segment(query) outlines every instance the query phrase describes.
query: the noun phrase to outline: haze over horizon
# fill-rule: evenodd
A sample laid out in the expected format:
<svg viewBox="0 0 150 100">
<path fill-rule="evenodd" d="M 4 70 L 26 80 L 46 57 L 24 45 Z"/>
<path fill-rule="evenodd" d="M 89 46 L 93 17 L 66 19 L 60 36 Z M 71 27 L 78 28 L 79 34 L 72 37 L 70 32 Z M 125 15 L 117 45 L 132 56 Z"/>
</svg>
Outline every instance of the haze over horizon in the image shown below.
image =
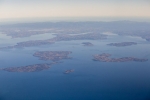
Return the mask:
<svg viewBox="0 0 150 100">
<path fill-rule="evenodd" d="M 0 0 L 0 20 L 7 19 L 12 19 L 31 18 L 40 18 L 53 17 L 51 18 L 58 17 L 133 17 L 142 18 L 142 17 L 146 18 L 150 17 L 150 1 L 148 0 L 105 0 L 73 0 L 75 1 L 69 0 L 27 0 L 21 1 L 23 0 Z"/>
</svg>

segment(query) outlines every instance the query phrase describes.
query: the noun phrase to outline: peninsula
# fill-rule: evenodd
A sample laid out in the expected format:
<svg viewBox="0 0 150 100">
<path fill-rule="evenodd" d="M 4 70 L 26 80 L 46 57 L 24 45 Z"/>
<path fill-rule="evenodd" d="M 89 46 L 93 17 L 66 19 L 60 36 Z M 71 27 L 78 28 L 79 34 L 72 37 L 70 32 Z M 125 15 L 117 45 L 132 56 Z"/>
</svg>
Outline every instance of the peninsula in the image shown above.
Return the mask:
<svg viewBox="0 0 150 100">
<path fill-rule="evenodd" d="M 148 61 L 148 59 L 142 59 L 133 57 L 129 57 L 115 58 L 110 58 L 111 54 L 105 53 L 100 54 L 94 55 L 94 59 L 92 60 L 96 61 L 107 62 L 126 62 L 130 61 L 143 62 Z"/>
<path fill-rule="evenodd" d="M 55 33 L 56 37 L 50 39 L 42 40 L 34 40 L 22 42 L 17 43 L 17 44 L 12 46 L 0 47 L 0 49 L 7 49 L 18 48 L 29 47 L 43 45 L 48 45 L 56 43 L 54 42 L 64 41 L 79 40 L 102 40 L 107 38 L 107 36 L 99 33 L 89 33 L 85 34 L 72 35 L 68 34 L 56 34 Z"/>
<path fill-rule="evenodd" d="M 12 46 L 0 47 L 0 49 L 7 49 L 18 48 L 31 47 L 43 45 L 48 45 L 56 43 L 54 41 L 44 40 L 32 40 L 30 41 L 20 42 L 15 45 Z"/>
<path fill-rule="evenodd" d="M 106 45 L 119 47 L 127 46 L 136 45 L 138 43 L 132 42 L 123 42 L 119 43 L 111 43 Z"/>
<path fill-rule="evenodd" d="M 33 55 L 33 56 L 38 57 L 42 60 L 47 60 L 58 61 L 64 59 L 68 59 L 72 58 L 67 56 L 73 52 L 69 51 L 38 51 L 40 52 L 35 52 Z"/>
</svg>

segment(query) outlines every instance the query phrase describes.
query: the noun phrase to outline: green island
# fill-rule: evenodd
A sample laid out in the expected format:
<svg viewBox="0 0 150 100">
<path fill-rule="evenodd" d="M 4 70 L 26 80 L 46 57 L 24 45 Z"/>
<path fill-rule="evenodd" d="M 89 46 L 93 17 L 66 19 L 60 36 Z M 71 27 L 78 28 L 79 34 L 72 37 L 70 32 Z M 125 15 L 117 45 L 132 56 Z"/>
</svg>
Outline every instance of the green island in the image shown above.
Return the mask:
<svg viewBox="0 0 150 100">
<path fill-rule="evenodd" d="M 38 57 L 42 60 L 47 60 L 58 61 L 64 59 L 68 59 L 72 58 L 67 56 L 73 52 L 69 51 L 37 51 L 39 52 L 35 52 L 33 55 L 33 56 Z"/>
<path fill-rule="evenodd" d="M 133 57 L 129 57 L 115 58 L 110 58 L 111 54 L 105 53 L 101 53 L 103 54 L 97 54 L 92 57 L 94 57 L 93 60 L 95 61 L 108 62 L 126 62 L 130 61 L 143 62 L 148 61 L 148 59 L 142 59 Z"/>
<path fill-rule="evenodd" d="M 106 45 L 112 46 L 121 47 L 126 46 L 137 45 L 137 43 L 133 42 L 122 42 L 118 43 L 111 43 Z"/>
<path fill-rule="evenodd" d="M 6 71 L 11 72 L 33 72 L 45 70 L 50 68 L 51 64 L 36 64 L 32 65 L 24 66 L 18 67 L 14 67 L 4 68 L 0 69 Z"/>
</svg>

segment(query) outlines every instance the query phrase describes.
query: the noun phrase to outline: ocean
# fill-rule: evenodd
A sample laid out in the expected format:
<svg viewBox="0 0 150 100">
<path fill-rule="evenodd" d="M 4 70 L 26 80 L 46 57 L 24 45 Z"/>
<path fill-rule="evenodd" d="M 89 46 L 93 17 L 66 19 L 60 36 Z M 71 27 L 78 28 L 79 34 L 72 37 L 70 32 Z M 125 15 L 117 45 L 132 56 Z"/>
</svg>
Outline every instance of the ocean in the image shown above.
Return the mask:
<svg viewBox="0 0 150 100">
<path fill-rule="evenodd" d="M 138 37 L 128 36 L 124 36 L 114 35 L 110 34 L 106 40 L 80 40 L 64 41 L 56 42 L 55 44 L 21 48 L 6 49 L 0 50 L 0 68 L 17 67 L 35 64 L 47 63 L 51 63 L 53 61 L 45 61 L 33 56 L 36 51 L 72 51 L 72 53 L 68 56 L 72 59 L 63 59 L 58 63 L 53 65 L 47 70 L 40 71 L 36 72 L 9 72 L 1 70 L 0 73 L 0 100 L 150 100 L 150 74 L 149 69 L 150 61 L 144 62 L 105 62 L 93 61 L 93 55 L 98 54 L 104 53 L 108 53 L 112 54 L 112 57 L 123 57 L 130 56 L 140 58 L 145 58 L 150 59 L 150 51 L 149 42 L 144 39 Z M 9 36 L 3 35 L 5 34 L 0 34 L 0 47 L 17 44 L 15 43 L 29 40 L 40 39 L 41 36 L 42 39 L 53 38 L 52 34 L 46 34 L 32 36 L 27 38 L 18 38 L 14 39 Z M 115 42 L 125 42 L 128 41 L 139 43 L 135 45 L 123 47 L 115 47 L 107 45 L 107 44 Z M 95 46 L 83 46 L 82 42 L 90 42 Z M 69 69 L 74 69 L 74 72 L 68 74 L 64 74 L 65 70 Z"/>
</svg>

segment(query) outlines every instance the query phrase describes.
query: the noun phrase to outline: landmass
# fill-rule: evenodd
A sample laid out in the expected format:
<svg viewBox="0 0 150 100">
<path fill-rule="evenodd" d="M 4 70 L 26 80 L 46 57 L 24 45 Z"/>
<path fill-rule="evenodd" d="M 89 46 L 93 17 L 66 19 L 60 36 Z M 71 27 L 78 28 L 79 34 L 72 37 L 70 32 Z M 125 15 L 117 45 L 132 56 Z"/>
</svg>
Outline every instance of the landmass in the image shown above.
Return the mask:
<svg viewBox="0 0 150 100">
<path fill-rule="evenodd" d="M 14 67 L 4 68 L 0 69 L 6 71 L 11 72 L 33 72 L 40 71 L 44 70 L 49 69 L 51 64 L 34 64 L 36 65 L 31 65 L 19 67 Z"/>
<path fill-rule="evenodd" d="M 56 42 L 63 41 L 79 40 L 102 40 L 107 38 L 107 36 L 99 33 L 88 33 L 86 34 L 76 35 L 62 34 L 56 34 L 55 33 L 56 37 L 50 39 L 42 40 L 34 40 L 22 42 L 20 42 L 13 46 L 1 47 L 0 48 L 1 49 L 9 49 L 16 48 L 29 47 L 42 45 L 53 44 Z"/>
<path fill-rule="evenodd" d="M 111 43 L 106 45 L 119 47 L 127 46 L 136 45 L 138 43 L 132 42 L 123 42 L 119 43 Z"/>
<path fill-rule="evenodd" d="M 42 34 L 47 33 L 53 33 L 60 34 L 58 33 L 65 34 L 73 34 L 90 33 L 100 33 L 109 32 L 114 33 L 119 35 L 132 36 L 137 36 L 142 38 L 148 41 L 150 41 L 150 23 L 148 22 L 144 22 L 126 21 L 120 21 L 102 22 L 97 22 L 93 21 L 89 22 L 88 21 L 86 22 L 54 22 L 56 23 L 50 22 L 46 22 L 28 23 L 23 23 L 8 25 L 0 25 L 0 32 L 2 32 L 2 33 L 12 37 L 13 38 L 17 38 L 28 37 L 34 35 Z"/>
<path fill-rule="evenodd" d="M 12 27 L 14 26 L 8 28 L 6 27 L 2 29 L 1 30 L 2 34 L 6 34 L 7 36 L 11 36 L 13 38 L 18 38 L 29 37 L 33 35 L 37 35 L 46 33 L 57 32 L 57 29 L 51 28 L 45 28 L 39 29 L 41 28 L 36 28 L 32 27 L 32 29 L 30 26 L 18 27 L 20 26 Z"/>
<path fill-rule="evenodd" d="M 137 37 L 137 36 L 142 38 L 148 41 L 150 41 L 150 23 L 143 22 L 123 21 L 113 21 L 111 22 L 57 22 L 55 23 L 51 22 L 31 23 L 26 23 L 10 25 L 1 25 L 0 28 L 0 32 L 2 32 L 2 34 L 5 34 L 12 37 L 13 38 L 19 38 L 26 37 L 34 35 L 42 34 L 46 33 L 55 34 L 56 37 L 50 39 L 42 40 L 38 40 L 30 41 L 20 42 L 13 46 L 1 47 L 0 49 L 9 49 L 14 48 L 27 47 L 43 45 L 52 44 L 56 42 L 62 41 L 81 40 L 102 40 L 107 39 L 107 37 L 108 35 L 102 33 L 107 32 L 114 33 L 120 35 L 130 36 Z M 114 43 L 109 45 L 116 46 L 127 46 L 131 45 L 127 43 L 118 44 Z"/>
<path fill-rule="evenodd" d="M 35 52 L 33 55 L 33 56 L 38 57 L 42 60 L 47 60 L 58 61 L 64 59 L 68 59 L 72 58 L 67 56 L 73 52 L 69 51 L 37 51 L 39 52 Z"/>
<path fill-rule="evenodd" d="M 107 39 L 107 35 L 103 35 L 105 34 L 90 32 L 92 33 L 80 34 L 75 35 L 67 34 L 56 34 L 57 37 L 56 37 L 51 40 L 60 41 L 64 41 L 77 40 L 102 40 Z"/>
<path fill-rule="evenodd" d="M 89 42 L 83 42 L 82 44 L 85 46 L 93 46 L 93 44 Z"/>
<path fill-rule="evenodd" d="M 1 47 L 0 48 L 1 49 L 6 49 L 19 48 L 30 47 L 37 46 L 50 44 L 54 44 L 55 42 L 47 40 L 32 40 L 30 41 L 20 42 L 13 46 Z"/>
<path fill-rule="evenodd" d="M 107 62 L 126 62 L 130 61 L 143 62 L 148 61 L 148 59 L 142 59 L 133 57 L 129 57 L 115 58 L 110 58 L 111 54 L 105 53 L 101 53 L 103 54 L 98 54 L 94 55 L 94 59 L 92 60 L 96 61 Z"/>
</svg>

